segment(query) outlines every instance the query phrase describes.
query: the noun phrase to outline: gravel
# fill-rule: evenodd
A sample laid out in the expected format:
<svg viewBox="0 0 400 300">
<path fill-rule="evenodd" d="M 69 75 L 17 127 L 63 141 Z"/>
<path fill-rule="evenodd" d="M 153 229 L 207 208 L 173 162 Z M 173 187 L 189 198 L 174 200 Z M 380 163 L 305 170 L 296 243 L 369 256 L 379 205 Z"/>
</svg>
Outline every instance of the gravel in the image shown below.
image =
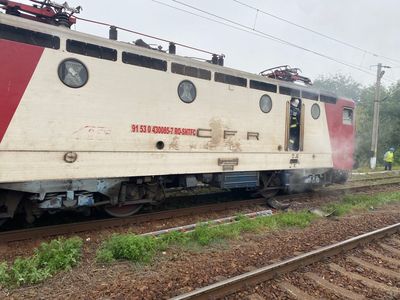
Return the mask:
<svg viewBox="0 0 400 300">
<path fill-rule="evenodd" d="M 365 213 L 361 213 L 337 219 L 319 219 L 306 229 L 294 229 L 266 232 L 259 234 L 245 234 L 240 239 L 217 244 L 207 248 L 190 248 L 183 250 L 179 248 L 172 248 L 161 254 L 150 266 L 136 265 L 129 262 L 122 262 L 110 265 L 101 265 L 94 262 L 95 251 L 100 242 L 112 232 L 103 231 L 85 235 L 84 258 L 79 266 L 68 272 L 61 273 L 42 284 L 18 289 L 11 291 L 0 291 L 0 298 L 11 299 L 118 299 L 164 299 L 213 283 L 222 279 L 234 276 L 310 250 L 330 244 L 334 241 L 342 240 L 389 225 L 400 222 L 400 204 L 396 204 Z M 272 290 L 269 282 L 266 286 L 240 294 L 238 299 L 261 293 L 269 298 L 283 299 L 289 296 L 278 289 Z M 31 253 L 31 246 L 39 242 L 14 243 L 1 250 L 10 259 L 16 256 L 12 252 L 27 254 Z M 134 231 L 147 230 L 152 230 L 144 225 Z M 174 221 L 174 226 L 178 225 L 179 221 Z M 154 224 L 150 227 L 164 226 Z"/>
</svg>

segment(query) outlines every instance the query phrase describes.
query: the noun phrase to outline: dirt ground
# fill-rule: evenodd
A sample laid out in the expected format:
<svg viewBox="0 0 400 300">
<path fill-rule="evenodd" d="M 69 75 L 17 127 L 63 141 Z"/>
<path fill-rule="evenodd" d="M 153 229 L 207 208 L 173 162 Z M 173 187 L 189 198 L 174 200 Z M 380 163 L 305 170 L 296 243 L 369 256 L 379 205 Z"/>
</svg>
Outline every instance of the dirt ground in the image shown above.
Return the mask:
<svg viewBox="0 0 400 300">
<path fill-rule="evenodd" d="M 10 291 L 4 290 L 0 291 L 0 298 L 7 299 L 165 299 L 212 283 L 298 254 L 322 246 L 392 224 L 400 222 L 400 204 L 395 204 L 378 209 L 341 218 L 327 219 L 319 219 L 306 229 L 296 229 L 272 231 L 261 234 L 245 234 L 240 239 L 217 244 L 206 248 L 195 248 L 185 249 L 171 248 L 161 254 L 149 265 L 136 265 L 129 262 L 121 262 L 109 265 L 102 265 L 94 262 L 95 250 L 106 234 L 105 232 L 85 236 L 84 257 L 80 265 L 69 272 L 63 272 L 39 285 L 21 288 Z M 2 252 L 19 252 L 18 243 L 6 247 Z"/>
</svg>

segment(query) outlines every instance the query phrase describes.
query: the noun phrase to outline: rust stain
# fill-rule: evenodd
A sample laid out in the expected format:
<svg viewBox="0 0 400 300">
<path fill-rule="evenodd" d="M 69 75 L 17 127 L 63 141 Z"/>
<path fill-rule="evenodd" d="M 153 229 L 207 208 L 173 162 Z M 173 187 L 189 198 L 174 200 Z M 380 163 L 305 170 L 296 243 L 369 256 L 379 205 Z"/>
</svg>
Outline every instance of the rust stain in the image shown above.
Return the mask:
<svg viewBox="0 0 400 300">
<path fill-rule="evenodd" d="M 215 150 L 218 146 L 223 144 L 223 140 L 224 136 L 223 137 L 224 132 L 224 128 L 221 120 L 219 119 L 213 118 L 212 120 L 211 118 L 209 125 L 211 130 L 211 140 L 207 142 L 206 149 Z"/>
<path fill-rule="evenodd" d="M 178 146 L 179 138 L 180 137 L 175 136 L 169 146 L 169 150 L 179 150 L 179 144 Z"/>
<path fill-rule="evenodd" d="M 236 152 L 240 152 L 242 151 L 240 142 L 236 140 L 237 139 L 233 137 L 229 137 L 226 141 L 225 143 L 229 148 L 231 151 Z"/>
<path fill-rule="evenodd" d="M 210 150 L 215 150 L 219 148 L 227 148 L 233 152 L 238 152 L 242 151 L 240 143 L 238 139 L 237 134 L 224 138 L 224 132 L 230 128 L 225 128 L 222 119 L 214 118 L 210 120 L 209 126 L 211 130 L 211 138 L 203 148 Z"/>
</svg>

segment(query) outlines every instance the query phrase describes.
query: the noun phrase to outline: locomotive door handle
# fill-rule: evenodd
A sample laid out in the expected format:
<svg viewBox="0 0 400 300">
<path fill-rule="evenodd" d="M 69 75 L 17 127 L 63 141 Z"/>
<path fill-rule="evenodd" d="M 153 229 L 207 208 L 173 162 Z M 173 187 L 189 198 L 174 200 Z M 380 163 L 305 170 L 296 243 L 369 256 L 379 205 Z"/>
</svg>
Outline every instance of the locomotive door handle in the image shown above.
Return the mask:
<svg viewBox="0 0 400 300">
<path fill-rule="evenodd" d="M 299 146 L 299 150 L 303 152 L 304 144 L 305 120 L 304 114 L 305 116 L 305 104 L 302 104 L 301 112 L 300 117 L 300 129 Z"/>
<path fill-rule="evenodd" d="M 290 115 L 290 103 L 288 100 L 286 103 L 286 108 L 285 125 L 285 131 L 284 146 L 284 150 L 286 151 L 290 150 L 288 149 L 289 147 L 288 143 L 289 139 L 289 133 Z"/>
</svg>

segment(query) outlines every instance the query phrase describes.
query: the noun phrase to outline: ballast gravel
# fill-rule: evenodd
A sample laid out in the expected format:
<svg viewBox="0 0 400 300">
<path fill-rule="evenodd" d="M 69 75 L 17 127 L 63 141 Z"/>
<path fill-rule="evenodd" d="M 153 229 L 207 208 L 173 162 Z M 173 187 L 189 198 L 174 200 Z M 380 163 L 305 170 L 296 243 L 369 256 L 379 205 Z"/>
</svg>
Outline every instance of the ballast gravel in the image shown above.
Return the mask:
<svg viewBox="0 0 400 300">
<path fill-rule="evenodd" d="M 262 234 L 245 234 L 238 240 L 229 241 L 206 248 L 195 248 L 184 250 L 177 248 L 172 248 L 159 255 L 150 266 L 136 265 L 129 262 L 121 262 L 109 265 L 102 265 L 94 262 L 95 251 L 101 238 L 100 235 L 85 242 L 83 262 L 78 266 L 70 271 L 58 274 L 44 283 L 34 286 L 21 288 L 10 291 L 4 290 L 0 291 L 0 298 L 9 299 L 167 299 L 171 297 L 272 263 L 323 246 L 383 227 L 400 222 L 400 203 L 368 212 L 355 214 L 345 217 L 334 219 L 319 219 L 306 229 L 294 229 L 266 232 Z M 269 296 L 277 299 L 286 295 L 277 293 Z"/>
</svg>

